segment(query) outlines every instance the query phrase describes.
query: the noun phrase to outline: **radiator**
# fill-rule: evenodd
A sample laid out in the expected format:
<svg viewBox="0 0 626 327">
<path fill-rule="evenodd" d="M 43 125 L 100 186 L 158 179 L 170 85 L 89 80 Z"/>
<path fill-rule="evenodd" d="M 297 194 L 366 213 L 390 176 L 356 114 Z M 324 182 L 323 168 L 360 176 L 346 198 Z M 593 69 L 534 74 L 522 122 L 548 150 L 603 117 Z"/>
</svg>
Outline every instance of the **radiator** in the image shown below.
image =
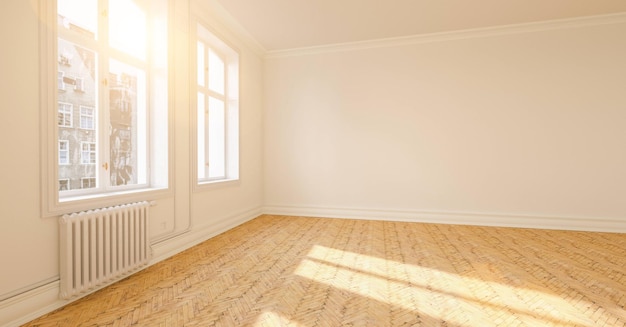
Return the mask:
<svg viewBox="0 0 626 327">
<path fill-rule="evenodd" d="M 147 265 L 151 256 L 148 225 L 149 221 L 149 201 L 139 202 L 63 215 L 60 220 L 60 298 L 68 299 L 82 295 L 103 287 L 129 275 Z"/>
</svg>

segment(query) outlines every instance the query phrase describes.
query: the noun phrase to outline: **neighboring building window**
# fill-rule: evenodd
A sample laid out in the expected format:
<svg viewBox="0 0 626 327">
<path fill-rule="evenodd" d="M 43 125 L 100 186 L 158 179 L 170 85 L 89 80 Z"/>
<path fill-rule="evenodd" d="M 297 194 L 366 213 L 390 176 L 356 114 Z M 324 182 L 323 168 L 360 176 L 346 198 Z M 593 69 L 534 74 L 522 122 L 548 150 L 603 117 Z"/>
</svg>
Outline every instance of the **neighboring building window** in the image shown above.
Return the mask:
<svg viewBox="0 0 626 327">
<path fill-rule="evenodd" d="M 197 177 L 199 183 L 220 180 L 229 180 L 238 179 L 238 87 L 239 57 L 238 53 L 199 24 L 198 29 L 197 52 L 197 151 Z"/>
<path fill-rule="evenodd" d="M 72 191 L 58 194 L 59 202 L 73 200 L 86 194 L 111 193 L 127 189 L 153 189 L 167 187 L 168 175 L 168 143 L 168 20 L 168 0 L 56 0 L 56 33 L 55 37 L 57 44 L 54 59 L 57 69 L 58 126 L 57 137 L 69 140 L 64 146 L 79 149 L 80 155 L 59 154 L 59 163 L 62 159 L 65 165 L 56 167 L 58 179 L 81 180 L 80 188 L 76 185 Z M 73 125 L 72 108 L 78 108 L 79 119 Z M 76 92 L 65 92 L 70 86 Z"/>
<path fill-rule="evenodd" d="M 74 90 L 78 92 L 84 92 L 84 79 L 82 78 L 77 78 L 76 77 L 75 82 Z"/>
<path fill-rule="evenodd" d="M 95 188 L 96 186 L 96 179 L 92 177 L 89 177 L 85 178 L 81 178 L 81 187 L 82 189 Z"/>
<path fill-rule="evenodd" d="M 81 142 L 81 164 L 95 164 L 96 162 L 96 143 L 88 142 Z"/>
<path fill-rule="evenodd" d="M 59 102 L 58 105 L 58 126 L 61 127 L 72 127 L 73 107 L 73 105 L 69 103 L 65 103 Z"/>
<path fill-rule="evenodd" d="M 58 145 L 58 149 L 59 165 L 67 165 L 70 163 L 69 148 L 69 142 L 66 140 L 59 140 Z"/>
<path fill-rule="evenodd" d="M 91 107 L 81 106 L 80 107 L 80 128 L 83 129 L 90 129 L 90 130 L 94 129 L 94 115 L 95 109 Z"/>
<path fill-rule="evenodd" d="M 64 76 L 64 72 L 62 71 L 58 71 L 57 74 L 57 88 L 60 90 L 65 90 Z"/>
<path fill-rule="evenodd" d="M 70 190 L 70 180 L 68 179 L 59 179 L 59 191 L 66 191 Z"/>
</svg>

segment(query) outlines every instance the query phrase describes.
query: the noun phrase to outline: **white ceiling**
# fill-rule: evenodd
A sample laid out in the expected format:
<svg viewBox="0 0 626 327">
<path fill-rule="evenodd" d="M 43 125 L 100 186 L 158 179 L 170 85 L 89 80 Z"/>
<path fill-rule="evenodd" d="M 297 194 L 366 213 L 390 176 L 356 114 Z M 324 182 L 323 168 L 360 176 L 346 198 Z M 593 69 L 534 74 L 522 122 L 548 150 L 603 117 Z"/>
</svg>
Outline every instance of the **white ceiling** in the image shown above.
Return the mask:
<svg viewBox="0 0 626 327">
<path fill-rule="evenodd" d="M 221 5 L 240 24 L 268 51 L 279 50 L 416 35 L 551 20 L 626 12 L 626 0 L 217 0 Z"/>
</svg>

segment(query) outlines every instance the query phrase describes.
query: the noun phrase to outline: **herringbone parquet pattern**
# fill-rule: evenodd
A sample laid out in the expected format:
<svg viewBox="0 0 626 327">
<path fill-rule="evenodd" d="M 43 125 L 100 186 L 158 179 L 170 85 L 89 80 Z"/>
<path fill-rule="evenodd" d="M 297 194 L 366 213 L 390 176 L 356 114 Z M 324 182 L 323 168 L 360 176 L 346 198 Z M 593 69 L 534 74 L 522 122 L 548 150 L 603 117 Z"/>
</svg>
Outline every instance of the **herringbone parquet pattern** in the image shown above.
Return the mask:
<svg viewBox="0 0 626 327">
<path fill-rule="evenodd" d="M 483 326 L 626 326 L 626 234 L 596 233 L 354 220 L 326 219 L 274 216 L 262 216 L 30 323 L 24 326 Z"/>
</svg>

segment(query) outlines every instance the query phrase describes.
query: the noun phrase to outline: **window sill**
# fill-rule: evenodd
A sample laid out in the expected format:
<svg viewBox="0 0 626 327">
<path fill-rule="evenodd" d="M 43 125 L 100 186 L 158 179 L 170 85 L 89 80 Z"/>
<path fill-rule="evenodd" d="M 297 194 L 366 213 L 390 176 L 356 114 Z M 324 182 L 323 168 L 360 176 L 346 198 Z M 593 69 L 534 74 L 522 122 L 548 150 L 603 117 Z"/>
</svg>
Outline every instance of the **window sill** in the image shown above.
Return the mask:
<svg viewBox="0 0 626 327">
<path fill-rule="evenodd" d="M 171 196 L 173 190 L 169 188 L 144 188 L 138 189 L 98 194 L 80 195 L 72 196 L 61 198 L 54 205 L 44 208 L 43 217 L 56 217 L 64 214 L 100 208 L 146 200 L 150 201 L 169 196 Z"/>
<path fill-rule="evenodd" d="M 202 191 L 214 189 L 220 187 L 225 187 L 239 185 L 240 183 L 240 179 L 238 178 L 231 178 L 229 179 L 225 179 L 213 180 L 198 182 L 194 185 L 194 191 L 198 192 L 202 192 Z"/>
</svg>

